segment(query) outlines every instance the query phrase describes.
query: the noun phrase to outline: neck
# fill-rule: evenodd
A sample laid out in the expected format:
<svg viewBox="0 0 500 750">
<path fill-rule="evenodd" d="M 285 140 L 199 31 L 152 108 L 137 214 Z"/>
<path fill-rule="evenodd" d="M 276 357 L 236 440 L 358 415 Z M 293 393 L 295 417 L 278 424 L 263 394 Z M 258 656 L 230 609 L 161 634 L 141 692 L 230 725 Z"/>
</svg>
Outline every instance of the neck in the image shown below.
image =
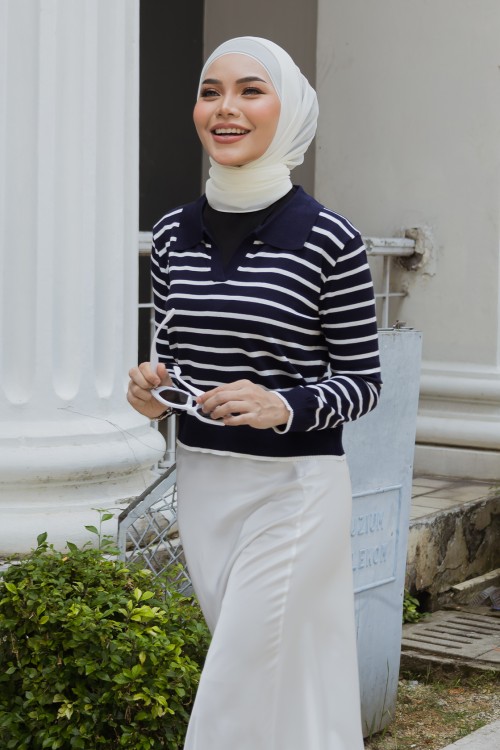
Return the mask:
<svg viewBox="0 0 500 750">
<path fill-rule="evenodd" d="M 265 208 L 278 200 L 291 190 L 292 186 L 289 169 L 283 164 L 266 165 L 255 162 L 239 167 L 226 167 L 211 161 L 211 167 L 206 185 L 206 194 L 209 205 L 218 211 L 244 213 Z"/>
</svg>

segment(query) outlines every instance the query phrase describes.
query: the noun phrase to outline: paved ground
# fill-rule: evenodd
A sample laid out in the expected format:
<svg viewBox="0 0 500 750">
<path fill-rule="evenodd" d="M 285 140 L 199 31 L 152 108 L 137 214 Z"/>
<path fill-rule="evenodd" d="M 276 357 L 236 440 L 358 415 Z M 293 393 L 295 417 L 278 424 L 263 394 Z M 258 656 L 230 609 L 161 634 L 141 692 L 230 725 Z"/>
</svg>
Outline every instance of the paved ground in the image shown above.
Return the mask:
<svg viewBox="0 0 500 750">
<path fill-rule="evenodd" d="M 461 739 L 442 750 L 498 750 L 500 747 L 500 719 Z"/>
<path fill-rule="evenodd" d="M 492 483 L 474 480 L 427 477 L 414 477 L 412 488 L 412 504 L 409 518 L 414 519 L 469 502 L 487 497 L 492 489 Z"/>
</svg>

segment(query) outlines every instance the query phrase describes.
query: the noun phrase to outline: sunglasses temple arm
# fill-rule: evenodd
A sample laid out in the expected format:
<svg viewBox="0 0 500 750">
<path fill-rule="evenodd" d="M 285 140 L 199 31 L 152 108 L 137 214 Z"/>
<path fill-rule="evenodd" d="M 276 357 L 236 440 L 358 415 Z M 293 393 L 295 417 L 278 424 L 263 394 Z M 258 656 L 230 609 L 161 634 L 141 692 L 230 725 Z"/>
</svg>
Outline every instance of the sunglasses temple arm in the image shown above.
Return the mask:
<svg viewBox="0 0 500 750">
<path fill-rule="evenodd" d="M 156 373 L 159 360 L 157 349 L 157 341 L 159 337 L 161 330 L 165 328 L 166 325 L 170 320 L 175 312 L 173 307 L 165 316 L 161 323 L 156 329 L 151 343 L 150 360 L 150 365 L 152 370 Z"/>
<path fill-rule="evenodd" d="M 159 331 L 160 331 L 160 326 L 156 331 L 151 344 L 150 363 L 151 368 L 155 374 L 156 373 L 158 364 L 159 364 L 159 360 L 156 345 L 157 340 Z"/>
</svg>

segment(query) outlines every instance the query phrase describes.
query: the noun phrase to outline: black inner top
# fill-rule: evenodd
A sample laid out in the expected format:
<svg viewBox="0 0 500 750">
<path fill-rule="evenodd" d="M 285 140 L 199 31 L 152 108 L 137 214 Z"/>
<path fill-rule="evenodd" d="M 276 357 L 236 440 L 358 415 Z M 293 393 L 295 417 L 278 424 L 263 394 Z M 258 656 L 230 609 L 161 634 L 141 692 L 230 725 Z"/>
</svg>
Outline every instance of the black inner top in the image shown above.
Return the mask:
<svg viewBox="0 0 500 750">
<path fill-rule="evenodd" d="M 276 211 L 292 197 L 297 188 L 292 188 L 287 194 L 266 208 L 251 212 L 241 213 L 224 212 L 213 209 L 207 202 L 203 210 L 203 219 L 206 227 L 213 241 L 220 251 L 223 267 L 227 268 L 235 252 L 241 245 L 244 239 L 260 226 Z"/>
</svg>

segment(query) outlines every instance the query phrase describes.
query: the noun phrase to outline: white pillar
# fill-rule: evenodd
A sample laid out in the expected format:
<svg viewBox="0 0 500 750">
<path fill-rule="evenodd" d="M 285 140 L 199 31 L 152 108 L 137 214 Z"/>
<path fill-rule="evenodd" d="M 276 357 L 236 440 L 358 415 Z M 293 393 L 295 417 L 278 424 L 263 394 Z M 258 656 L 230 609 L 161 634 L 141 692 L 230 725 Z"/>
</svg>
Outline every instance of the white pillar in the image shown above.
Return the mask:
<svg viewBox="0 0 500 750">
<path fill-rule="evenodd" d="M 427 227 L 427 236 L 432 240 L 434 257 L 418 271 L 402 271 L 393 279 L 396 292 L 405 287 L 408 296 L 392 305 L 391 321 L 401 320 L 423 332 L 423 360 L 415 467 L 418 472 L 493 479 L 500 477 L 500 128 L 499 68 L 500 4 L 495 0 L 472 3 L 468 0 L 378 0 L 319 0 L 318 69 L 320 120 L 317 142 L 316 192 L 319 199 L 353 219 L 364 234 L 390 238 L 415 227 Z"/>
<path fill-rule="evenodd" d="M 127 371 L 136 360 L 137 316 L 138 192 L 138 2 L 133 0 L 0 0 L 0 267 L 0 553 L 25 551 L 35 544 L 37 534 L 47 530 L 50 540 L 58 545 L 88 536 L 83 526 L 98 520 L 93 509 L 121 505 L 144 489 L 151 481 L 150 467 L 162 456 L 163 438 L 124 400 Z"/>
</svg>

